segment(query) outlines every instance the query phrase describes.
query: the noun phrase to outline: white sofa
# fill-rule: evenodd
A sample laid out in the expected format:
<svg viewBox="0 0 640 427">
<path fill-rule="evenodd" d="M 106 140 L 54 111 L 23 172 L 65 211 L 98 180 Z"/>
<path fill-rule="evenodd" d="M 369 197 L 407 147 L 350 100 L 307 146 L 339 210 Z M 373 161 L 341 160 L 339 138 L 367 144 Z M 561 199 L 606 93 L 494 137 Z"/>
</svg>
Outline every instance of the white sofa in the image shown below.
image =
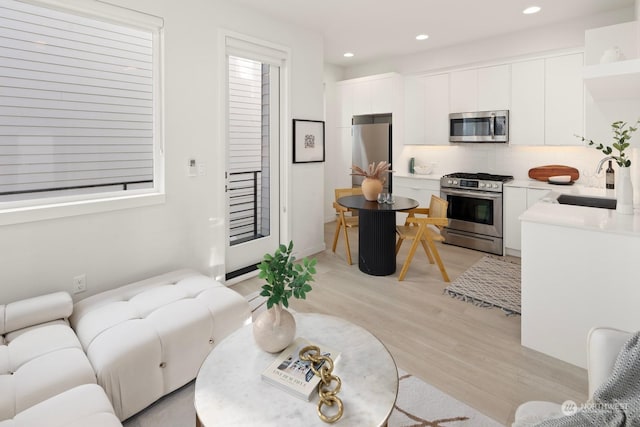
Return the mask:
<svg viewBox="0 0 640 427">
<path fill-rule="evenodd" d="M 138 412 L 165 395 L 194 379 L 204 359 L 218 342 L 245 323 L 251 316 L 248 303 L 243 297 L 222 284 L 192 270 L 179 270 L 128 285 L 87 298 L 76 303 L 70 320 L 96 373 L 98 384 L 104 388 L 119 418 L 123 420 Z"/>
<path fill-rule="evenodd" d="M 607 380 L 611 374 L 618 355 L 626 341 L 631 337 L 631 333 L 612 328 L 598 327 L 590 330 L 587 340 L 588 395 L 592 396 L 595 390 Z M 524 427 L 533 425 L 545 419 L 561 417 L 563 413 L 561 404 L 557 403 L 541 401 L 530 401 L 519 406 L 516 411 L 513 427 Z"/>
<path fill-rule="evenodd" d="M 178 270 L 92 296 L 73 305 L 70 296 L 63 292 L 11 303 L 0 307 L 0 418 L 0 427 L 57 426 L 121 426 L 120 422 L 195 378 L 201 364 L 215 344 L 249 320 L 251 315 L 247 301 L 240 295 L 217 282 L 192 270 Z"/>
<path fill-rule="evenodd" d="M 66 320 L 73 310 L 72 298 L 64 291 L 0 306 L 0 421 L 0 427 L 44 426 L 53 427 L 91 425 L 108 427 L 122 425 L 114 414 L 104 391 L 97 386 L 94 372 L 76 336 Z"/>
</svg>

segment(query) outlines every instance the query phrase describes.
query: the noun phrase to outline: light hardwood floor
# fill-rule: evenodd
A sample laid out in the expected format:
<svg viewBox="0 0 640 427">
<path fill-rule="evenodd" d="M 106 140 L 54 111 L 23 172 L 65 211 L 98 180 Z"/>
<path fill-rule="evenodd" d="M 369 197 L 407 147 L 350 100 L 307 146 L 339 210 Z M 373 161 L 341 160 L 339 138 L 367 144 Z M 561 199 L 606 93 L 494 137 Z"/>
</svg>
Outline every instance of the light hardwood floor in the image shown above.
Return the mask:
<svg viewBox="0 0 640 427">
<path fill-rule="evenodd" d="M 398 268 L 396 274 L 385 277 L 373 277 L 360 272 L 357 265 L 357 230 L 349 231 L 354 265 L 347 265 L 342 236 L 335 254 L 330 251 L 335 223 L 327 223 L 325 229 L 326 251 L 314 255 L 318 263 L 313 292 L 309 293 L 306 300 L 291 300 L 291 306 L 299 312 L 318 312 L 342 317 L 369 330 L 385 344 L 395 359 L 398 366 L 505 425 L 510 425 L 518 404 L 530 400 L 566 401 L 585 402 L 587 397 L 587 376 L 585 370 L 520 346 L 520 316 L 505 316 L 501 310 L 480 308 L 444 295 L 443 290 L 446 286 L 437 267 L 429 264 L 423 251 L 417 252 L 404 282 L 398 282 L 397 278 L 409 246 L 405 243 L 398 256 Z M 452 281 L 482 257 L 483 253 L 453 246 L 437 244 Z M 236 284 L 231 287 L 244 295 L 259 289 L 263 283 L 260 279 L 254 278 Z"/>
</svg>

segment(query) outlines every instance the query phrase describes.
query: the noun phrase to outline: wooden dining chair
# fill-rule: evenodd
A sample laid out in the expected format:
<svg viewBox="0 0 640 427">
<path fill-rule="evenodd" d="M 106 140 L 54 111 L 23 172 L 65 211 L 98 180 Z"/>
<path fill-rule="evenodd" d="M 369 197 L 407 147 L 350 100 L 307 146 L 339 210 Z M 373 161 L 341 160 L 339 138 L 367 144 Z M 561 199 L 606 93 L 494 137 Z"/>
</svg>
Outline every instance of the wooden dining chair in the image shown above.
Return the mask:
<svg viewBox="0 0 640 427">
<path fill-rule="evenodd" d="M 348 233 L 348 229 L 358 227 L 358 214 L 357 210 L 346 208 L 337 203 L 337 200 L 342 197 L 353 195 L 361 195 L 363 190 L 359 187 L 355 188 L 343 188 L 335 189 L 335 199 L 333 203 L 337 215 L 336 224 L 336 228 L 332 247 L 332 251 L 335 253 L 340 232 L 342 228 L 344 235 L 346 255 L 348 264 L 352 266 L 352 261 Z"/>
<path fill-rule="evenodd" d="M 429 208 L 417 208 L 406 211 L 408 214 L 405 225 L 396 227 L 399 236 L 396 248 L 396 256 L 404 240 L 412 240 L 413 242 L 406 259 L 402 267 L 398 280 L 402 281 L 405 277 L 416 250 L 419 243 L 421 244 L 431 264 L 437 263 L 443 278 L 445 282 L 450 282 L 447 272 L 434 242 L 437 241 L 441 242 L 445 240 L 440 233 L 441 229 L 448 224 L 447 213 L 448 202 L 442 198 L 432 195 L 431 198 Z"/>
</svg>

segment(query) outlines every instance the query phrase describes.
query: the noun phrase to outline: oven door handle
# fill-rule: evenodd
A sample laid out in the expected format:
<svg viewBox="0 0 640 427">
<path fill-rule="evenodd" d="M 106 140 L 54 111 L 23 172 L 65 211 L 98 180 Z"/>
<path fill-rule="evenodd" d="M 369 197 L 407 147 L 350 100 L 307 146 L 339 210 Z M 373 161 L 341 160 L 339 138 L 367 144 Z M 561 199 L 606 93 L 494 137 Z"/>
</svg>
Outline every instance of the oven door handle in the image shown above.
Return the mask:
<svg viewBox="0 0 640 427">
<path fill-rule="evenodd" d="M 500 193 L 474 192 L 468 191 L 464 191 L 454 190 L 456 191 L 441 190 L 442 194 L 457 196 L 467 196 L 475 198 L 487 199 L 492 200 L 499 199 L 503 195 Z"/>
</svg>

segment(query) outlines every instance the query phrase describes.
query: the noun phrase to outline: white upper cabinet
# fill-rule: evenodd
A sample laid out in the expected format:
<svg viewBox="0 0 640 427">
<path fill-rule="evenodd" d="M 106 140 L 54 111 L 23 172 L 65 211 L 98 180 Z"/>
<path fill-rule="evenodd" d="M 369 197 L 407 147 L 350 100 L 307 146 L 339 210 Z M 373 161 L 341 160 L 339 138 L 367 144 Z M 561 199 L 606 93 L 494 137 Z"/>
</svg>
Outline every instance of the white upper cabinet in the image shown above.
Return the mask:
<svg viewBox="0 0 640 427">
<path fill-rule="evenodd" d="M 397 89 L 400 76 L 394 76 L 374 80 L 370 82 L 371 104 L 371 111 L 373 114 L 390 113 L 395 111 L 394 104 L 394 93 L 394 89 Z"/>
<path fill-rule="evenodd" d="M 431 145 L 441 145 L 449 143 L 449 105 L 450 101 L 449 96 L 449 74 L 440 74 L 427 77 L 425 80 L 425 110 L 424 123 L 426 127 L 425 132 L 425 143 Z"/>
<path fill-rule="evenodd" d="M 511 100 L 509 138 L 509 143 L 513 145 L 543 145 L 545 140 L 545 63 L 544 59 L 513 63 L 511 69 Z"/>
<path fill-rule="evenodd" d="M 583 54 L 579 53 L 545 59 L 545 145 L 574 145 L 583 146 L 582 142 L 573 135 L 584 135 L 584 86 L 582 78 Z"/>
<path fill-rule="evenodd" d="M 448 144 L 449 83 L 449 73 L 430 76 L 410 76 L 405 79 L 405 144 L 416 145 L 441 145 Z"/>
<path fill-rule="evenodd" d="M 373 113 L 372 104 L 372 98 L 371 81 L 360 81 L 353 83 L 353 115 L 369 114 Z"/>
<path fill-rule="evenodd" d="M 478 102 L 478 74 L 477 69 L 459 71 L 450 73 L 450 112 L 452 113 L 476 111 Z"/>
<path fill-rule="evenodd" d="M 425 108 L 426 96 L 425 81 L 426 77 L 422 76 L 407 76 L 404 82 L 404 101 L 405 105 L 404 124 L 405 128 L 404 143 L 410 145 L 425 144 L 426 138 L 426 127 L 424 122 L 426 115 Z"/>
<path fill-rule="evenodd" d="M 475 111 L 508 110 L 510 105 L 511 74 L 510 65 L 503 65 L 453 72 L 450 75 L 450 112 L 468 112 Z"/>
<path fill-rule="evenodd" d="M 502 65 L 498 66 L 478 68 L 478 105 L 477 109 L 480 111 L 503 110 L 509 110 L 510 106 L 511 78 L 511 65 Z"/>
<path fill-rule="evenodd" d="M 353 114 L 354 86 L 349 84 L 337 84 L 337 104 L 338 112 L 337 116 L 339 120 L 338 127 L 350 127 L 352 124 L 352 118 Z"/>
<path fill-rule="evenodd" d="M 541 59 L 514 63 L 511 67 L 511 78 L 510 145 L 543 145 L 582 146 L 582 142 L 573 135 L 584 135 L 584 86 L 582 81 L 583 53 L 575 53 Z"/>
<path fill-rule="evenodd" d="M 338 92 L 338 96 L 340 127 L 346 127 L 351 126 L 352 115 L 377 114 L 398 112 L 395 106 L 399 103 L 397 99 L 400 95 L 401 80 L 400 76 L 394 73 L 379 75 L 343 81 L 337 83 Z"/>
</svg>

